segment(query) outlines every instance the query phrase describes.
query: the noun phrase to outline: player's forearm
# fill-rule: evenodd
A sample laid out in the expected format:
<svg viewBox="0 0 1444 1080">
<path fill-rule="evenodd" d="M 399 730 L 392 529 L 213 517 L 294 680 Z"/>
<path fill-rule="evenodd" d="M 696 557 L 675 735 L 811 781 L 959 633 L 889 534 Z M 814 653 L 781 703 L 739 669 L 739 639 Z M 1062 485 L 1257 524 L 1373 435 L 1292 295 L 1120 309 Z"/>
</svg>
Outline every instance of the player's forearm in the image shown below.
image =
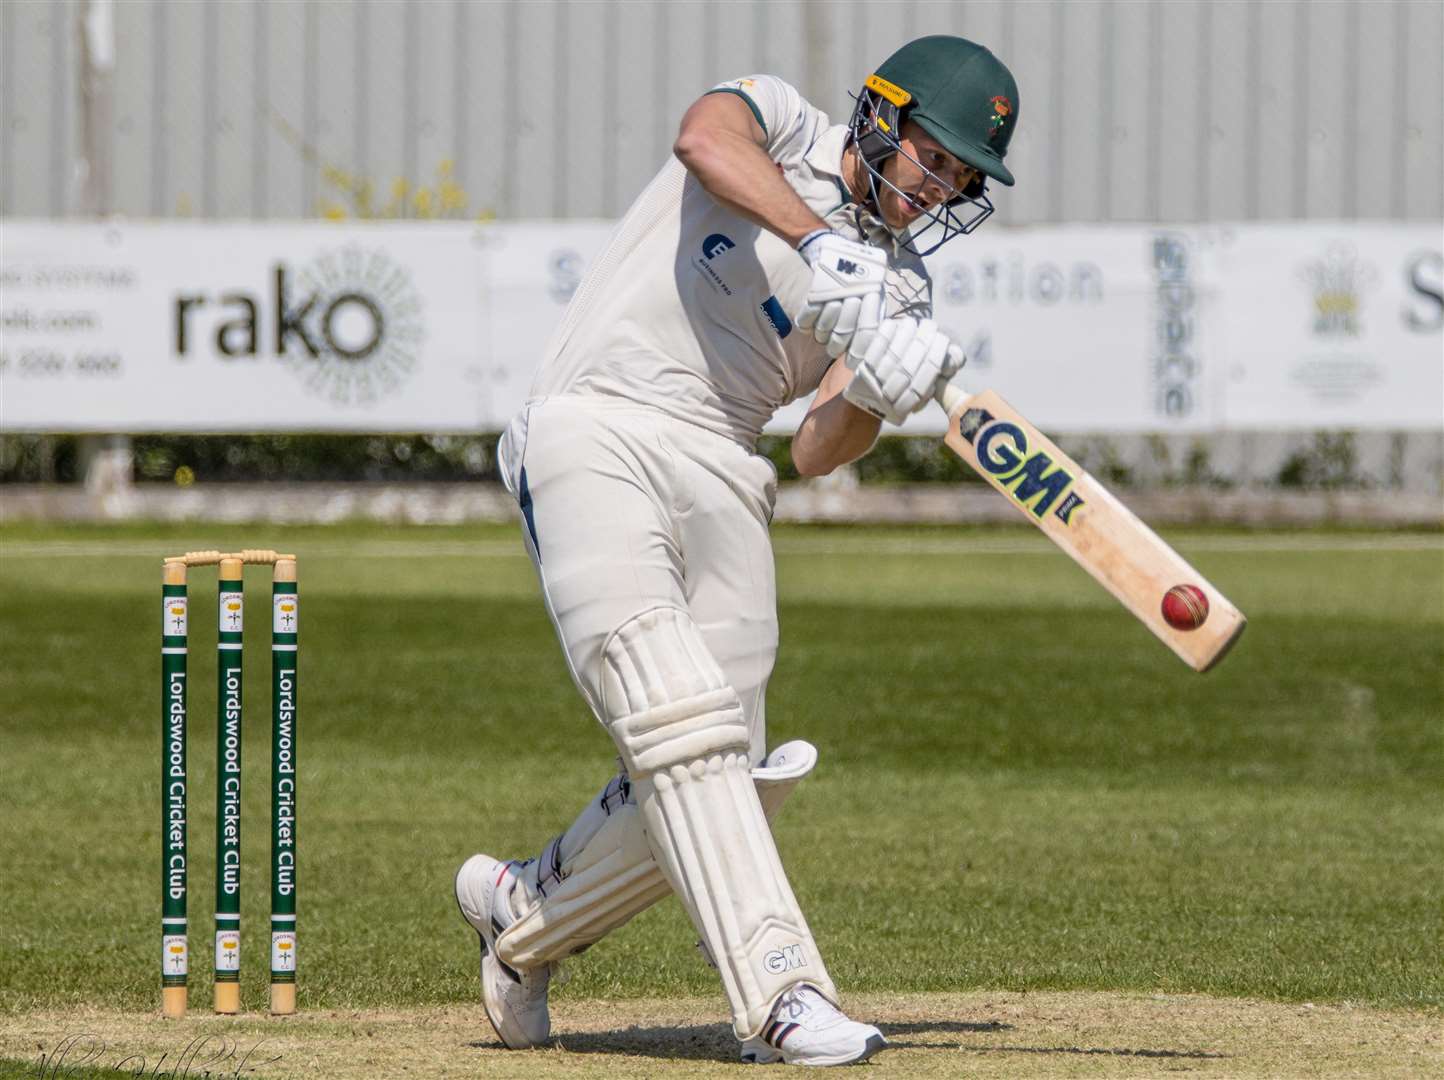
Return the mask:
<svg viewBox="0 0 1444 1080">
<path fill-rule="evenodd" d="M 877 418 L 852 405 L 840 396 L 834 396 L 813 406 L 799 427 L 792 441 L 792 458 L 802 476 L 824 476 L 840 466 L 856 460 L 866 454 L 876 441 L 881 423 Z"/>
<path fill-rule="evenodd" d="M 782 177 L 777 166 L 762 148 L 744 136 L 725 130 L 684 130 L 674 145 L 674 153 L 710 195 L 729 209 L 780 237 L 794 247 L 809 233 L 827 226 L 804 202 Z"/>
</svg>

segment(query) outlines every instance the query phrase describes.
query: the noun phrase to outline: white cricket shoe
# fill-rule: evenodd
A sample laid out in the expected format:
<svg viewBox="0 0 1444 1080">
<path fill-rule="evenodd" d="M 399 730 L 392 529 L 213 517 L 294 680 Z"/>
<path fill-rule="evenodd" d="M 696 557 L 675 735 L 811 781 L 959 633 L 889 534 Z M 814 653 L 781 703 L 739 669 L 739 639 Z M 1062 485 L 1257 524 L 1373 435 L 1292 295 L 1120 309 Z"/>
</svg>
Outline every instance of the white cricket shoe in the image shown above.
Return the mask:
<svg viewBox="0 0 1444 1080">
<path fill-rule="evenodd" d="M 481 940 L 480 973 L 481 995 L 486 1014 L 497 1034 L 509 1049 L 526 1049 L 545 1044 L 549 1038 L 549 1017 L 547 1001 L 550 965 L 525 970 L 518 970 L 504 964 L 495 955 L 495 940 L 514 920 L 509 901 L 510 892 L 515 882 L 512 863 L 501 862 L 483 854 L 476 854 L 462 864 L 455 877 L 455 895 L 462 914 Z"/>
<path fill-rule="evenodd" d="M 780 997 L 760 1035 L 743 1041 L 741 1056 L 743 1063 L 770 1064 L 780 1060 L 790 1065 L 815 1066 L 833 1066 L 863 1062 L 887 1046 L 886 1041 L 877 1027 L 850 1020 L 809 984 L 798 984 Z"/>
</svg>

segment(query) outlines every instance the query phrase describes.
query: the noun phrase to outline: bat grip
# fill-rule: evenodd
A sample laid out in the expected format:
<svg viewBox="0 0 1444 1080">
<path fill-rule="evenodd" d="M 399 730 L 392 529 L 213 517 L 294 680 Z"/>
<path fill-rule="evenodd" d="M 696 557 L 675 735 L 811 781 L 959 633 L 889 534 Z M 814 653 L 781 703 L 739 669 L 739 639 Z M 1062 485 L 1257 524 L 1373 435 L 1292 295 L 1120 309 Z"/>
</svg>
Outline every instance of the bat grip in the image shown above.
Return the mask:
<svg viewBox="0 0 1444 1080">
<path fill-rule="evenodd" d="M 943 382 L 936 393 L 936 399 L 946 412 L 950 414 L 971 395 L 961 386 L 960 378 L 955 377 L 955 379 Z"/>
</svg>

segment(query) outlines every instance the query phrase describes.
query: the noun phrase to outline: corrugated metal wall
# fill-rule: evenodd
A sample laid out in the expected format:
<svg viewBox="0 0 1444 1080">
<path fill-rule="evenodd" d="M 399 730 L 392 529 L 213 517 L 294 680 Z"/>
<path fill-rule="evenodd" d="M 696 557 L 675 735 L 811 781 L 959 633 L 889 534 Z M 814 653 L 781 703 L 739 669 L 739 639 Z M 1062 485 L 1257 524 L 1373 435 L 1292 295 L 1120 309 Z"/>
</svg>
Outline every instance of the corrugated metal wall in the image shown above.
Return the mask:
<svg viewBox="0 0 1444 1080">
<path fill-rule="evenodd" d="M 1379 218 L 1436 219 L 1444 215 L 1444 4 L 1434 0 L 1047 0 L 961 3 L 824 0 L 570 0 L 481 3 L 468 0 L 117 0 L 109 200 L 113 211 L 137 217 L 317 217 L 328 206 L 356 213 L 347 180 L 370 179 L 377 209 L 391 201 L 396 180 L 430 191 L 433 212 L 442 198 L 505 218 L 608 217 L 618 215 L 666 155 L 680 115 L 692 98 L 715 81 L 759 70 L 783 75 L 837 119 L 846 115 L 848 93 L 894 46 L 926 32 L 955 32 L 987 44 L 1013 67 L 1022 92 L 1020 125 L 1010 160 L 1020 184 L 997 198 L 1003 222 Z M 0 214 L 69 217 L 81 206 L 80 20 L 85 0 L 3 0 L 0 4 Z"/>
</svg>

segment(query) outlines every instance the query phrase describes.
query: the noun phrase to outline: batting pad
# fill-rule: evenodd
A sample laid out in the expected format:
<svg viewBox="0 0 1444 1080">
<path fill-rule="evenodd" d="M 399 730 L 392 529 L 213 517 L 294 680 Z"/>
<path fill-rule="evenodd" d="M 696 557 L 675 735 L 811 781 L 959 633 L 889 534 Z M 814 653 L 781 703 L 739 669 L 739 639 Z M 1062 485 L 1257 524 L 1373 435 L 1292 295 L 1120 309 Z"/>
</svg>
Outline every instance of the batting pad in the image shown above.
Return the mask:
<svg viewBox="0 0 1444 1080">
<path fill-rule="evenodd" d="M 718 965 L 738 1038 L 749 1038 L 762 1030 L 778 995 L 804 980 L 835 1002 L 837 996 L 784 872 L 747 765 L 748 734 L 741 706 L 686 611 L 664 607 L 645 612 L 614 632 L 602 650 L 602 712 L 627 768 L 653 855 Z"/>
<path fill-rule="evenodd" d="M 538 860 L 523 870 L 518 878 L 531 900 L 524 914 L 496 939 L 497 954 L 504 964 L 525 970 L 579 953 L 672 891 L 648 846 L 640 814 L 625 776 L 615 777 L 566 832 L 549 843 Z M 804 740 L 793 740 L 777 748 L 750 772 L 767 819 L 771 823 L 795 785 L 815 767 L 817 750 Z"/>
<path fill-rule="evenodd" d="M 626 777 L 616 777 L 565 832 L 546 846 L 538 860 L 522 869 L 518 887 L 525 890 L 531 902 L 524 913 L 496 939 L 497 956 L 507 965 L 524 970 L 579 953 L 672 891 L 652 857 L 636 803 L 630 799 Z"/>
</svg>

